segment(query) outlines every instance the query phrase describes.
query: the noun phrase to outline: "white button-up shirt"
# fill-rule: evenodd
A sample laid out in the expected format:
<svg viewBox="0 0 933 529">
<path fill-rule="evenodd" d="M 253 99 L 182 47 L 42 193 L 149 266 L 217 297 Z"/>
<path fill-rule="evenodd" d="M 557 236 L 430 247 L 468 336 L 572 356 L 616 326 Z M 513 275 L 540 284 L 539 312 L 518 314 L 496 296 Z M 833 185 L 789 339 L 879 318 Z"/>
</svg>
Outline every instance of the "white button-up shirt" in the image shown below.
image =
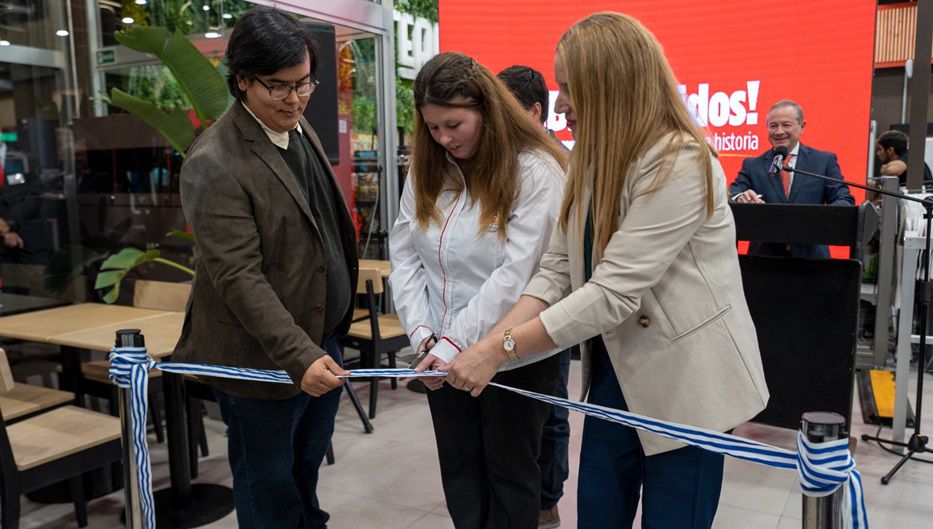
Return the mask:
<svg viewBox="0 0 933 529">
<path fill-rule="evenodd" d="M 527 283 L 537 270 L 557 221 L 565 180 L 564 172 L 556 160 L 542 152 L 524 152 L 519 157 L 519 194 L 513 202 L 507 225 L 507 238 L 500 240 L 497 224 L 479 228 L 480 205 L 473 202 L 467 192 L 442 191 L 435 202 L 441 213 L 442 223 L 431 222 L 427 227 L 418 226 L 415 214 L 415 199 L 411 173 L 406 181 L 398 218 L 389 236 L 392 271 L 389 279 L 397 312 L 415 350 L 425 337 L 435 333 L 439 340 L 430 352 L 447 363 L 460 352 L 480 340 L 517 302 Z M 541 354 L 533 357 L 504 363 L 500 370 L 513 369 L 541 358 Z M 448 155 L 448 161 L 456 166 L 455 174 L 462 179 L 459 167 Z"/>
</svg>

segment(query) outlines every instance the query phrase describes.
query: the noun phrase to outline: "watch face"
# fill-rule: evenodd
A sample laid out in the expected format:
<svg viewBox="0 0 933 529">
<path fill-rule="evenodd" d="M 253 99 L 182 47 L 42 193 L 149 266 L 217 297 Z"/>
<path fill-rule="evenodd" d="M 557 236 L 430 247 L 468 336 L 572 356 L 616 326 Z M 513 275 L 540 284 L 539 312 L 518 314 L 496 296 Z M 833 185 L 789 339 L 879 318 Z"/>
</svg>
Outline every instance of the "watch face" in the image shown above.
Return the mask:
<svg viewBox="0 0 933 529">
<path fill-rule="evenodd" d="M 503 342 L 503 346 L 505 350 L 510 352 L 510 351 L 514 350 L 515 344 L 514 340 L 510 338 L 508 338 Z"/>
</svg>

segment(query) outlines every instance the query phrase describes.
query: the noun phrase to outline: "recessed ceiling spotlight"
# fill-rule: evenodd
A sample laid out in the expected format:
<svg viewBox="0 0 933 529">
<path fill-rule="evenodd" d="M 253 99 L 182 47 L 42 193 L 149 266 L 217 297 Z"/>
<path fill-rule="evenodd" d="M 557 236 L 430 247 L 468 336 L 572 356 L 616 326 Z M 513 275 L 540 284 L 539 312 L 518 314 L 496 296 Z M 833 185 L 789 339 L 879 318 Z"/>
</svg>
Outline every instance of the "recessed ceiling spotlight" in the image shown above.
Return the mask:
<svg viewBox="0 0 933 529">
<path fill-rule="evenodd" d="M 61 30 L 56 31 L 56 35 L 62 37 L 66 37 L 70 34 L 69 33 L 68 31 L 64 29 L 59 29 Z"/>
</svg>

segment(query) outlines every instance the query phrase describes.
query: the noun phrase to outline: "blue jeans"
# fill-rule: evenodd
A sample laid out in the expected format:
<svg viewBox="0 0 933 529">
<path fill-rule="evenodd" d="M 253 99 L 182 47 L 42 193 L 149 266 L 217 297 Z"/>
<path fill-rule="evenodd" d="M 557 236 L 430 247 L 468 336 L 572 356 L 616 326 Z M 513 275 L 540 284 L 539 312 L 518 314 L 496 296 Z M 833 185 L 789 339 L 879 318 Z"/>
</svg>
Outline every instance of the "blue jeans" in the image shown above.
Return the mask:
<svg viewBox="0 0 933 529">
<path fill-rule="evenodd" d="M 570 430 L 568 419 L 568 409 L 558 406 L 551 406 L 550 413 L 544 426 L 541 442 L 541 450 L 538 460 L 542 478 L 541 489 L 541 510 L 548 510 L 558 503 L 563 494 L 563 485 L 568 477 L 569 471 L 568 454 Z M 568 398 L 568 382 L 571 359 L 571 352 L 577 345 L 559 353 L 559 371 L 554 380 L 554 388 L 553 395 L 560 398 Z"/>
<path fill-rule="evenodd" d="M 578 525 L 579 529 L 627 528 L 632 526 L 642 489 L 642 528 L 647 529 L 707 529 L 711 527 L 718 505 L 723 476 L 723 456 L 694 447 L 687 447 L 646 457 L 635 429 L 586 416 L 584 427 L 578 485 Z M 591 341 L 592 357 L 590 403 L 626 410 L 627 406 L 601 338 L 597 337 Z"/>
<path fill-rule="evenodd" d="M 255 399 L 234 396 L 214 388 L 224 421 L 227 425 L 229 458 L 234 480 L 234 495 L 238 526 L 242 529 L 324 529 L 330 516 L 319 507 L 316 492 L 318 471 L 334 431 L 334 421 L 342 391 L 338 389 L 316 398 L 304 393 L 285 400 Z M 335 339 L 324 342 L 324 349 L 340 363 L 341 357 Z"/>
</svg>

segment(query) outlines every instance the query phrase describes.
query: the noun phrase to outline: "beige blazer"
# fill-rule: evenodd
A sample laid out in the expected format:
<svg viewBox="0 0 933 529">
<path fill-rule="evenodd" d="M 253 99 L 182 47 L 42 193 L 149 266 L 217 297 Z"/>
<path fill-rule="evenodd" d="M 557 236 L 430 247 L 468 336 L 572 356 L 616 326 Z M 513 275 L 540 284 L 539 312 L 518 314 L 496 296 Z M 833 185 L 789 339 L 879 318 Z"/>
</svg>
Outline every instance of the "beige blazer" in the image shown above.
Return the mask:
<svg viewBox="0 0 933 529">
<path fill-rule="evenodd" d="M 664 155 L 669 137 L 649 150 L 631 166 L 621 197 L 618 227 L 604 253 L 595 248 L 592 280 L 584 282 L 582 230 L 578 222 L 571 222 L 567 234 L 556 228 L 539 270 L 524 292 L 551 305 L 539 315 L 550 337 L 562 349 L 581 342 L 584 385 L 581 399 L 587 395 L 590 378 L 590 358 L 586 340 L 601 333 L 629 410 L 635 413 L 724 432 L 750 419 L 765 408 L 769 395 L 762 368 L 755 328 L 746 305 L 736 251 L 734 221 L 727 201 L 725 180 L 720 164 L 714 159 L 714 212 L 707 218 L 705 206 L 705 185 L 696 145 L 687 145 L 679 155 Z M 648 456 L 682 447 L 681 443 L 639 431 L 639 438 Z M 661 167 L 673 171 L 664 185 L 649 193 Z"/>
</svg>

